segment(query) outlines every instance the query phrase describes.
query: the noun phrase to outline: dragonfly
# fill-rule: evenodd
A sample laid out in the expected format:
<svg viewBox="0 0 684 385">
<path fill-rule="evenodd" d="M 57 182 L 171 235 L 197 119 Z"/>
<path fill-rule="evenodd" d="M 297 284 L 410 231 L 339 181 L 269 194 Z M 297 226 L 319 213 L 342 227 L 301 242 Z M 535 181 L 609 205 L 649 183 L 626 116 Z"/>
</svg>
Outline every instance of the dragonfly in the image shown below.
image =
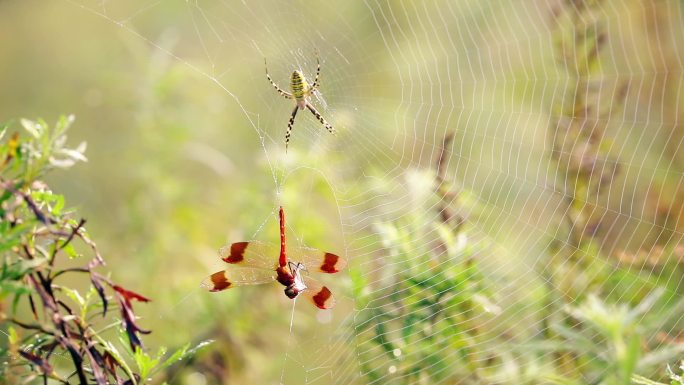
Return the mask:
<svg viewBox="0 0 684 385">
<path fill-rule="evenodd" d="M 339 272 L 346 266 L 346 260 L 335 254 L 306 247 L 286 247 L 286 240 L 284 211 L 282 205 L 279 209 L 280 233 L 280 250 L 278 259 L 276 264 L 273 257 L 278 253 L 276 245 L 259 241 L 237 242 L 219 249 L 219 256 L 225 262 L 235 267 L 212 274 L 203 281 L 201 286 L 211 292 L 218 292 L 239 286 L 265 284 L 276 281 L 285 287 L 284 292 L 288 298 L 294 299 L 301 295 L 309 299 L 311 303 L 320 309 L 329 309 L 333 307 L 335 302 L 332 292 L 328 288 L 317 281 L 303 274 L 310 269 L 321 273 L 332 274 Z M 290 261 L 288 256 L 296 256 L 296 262 Z"/>
</svg>

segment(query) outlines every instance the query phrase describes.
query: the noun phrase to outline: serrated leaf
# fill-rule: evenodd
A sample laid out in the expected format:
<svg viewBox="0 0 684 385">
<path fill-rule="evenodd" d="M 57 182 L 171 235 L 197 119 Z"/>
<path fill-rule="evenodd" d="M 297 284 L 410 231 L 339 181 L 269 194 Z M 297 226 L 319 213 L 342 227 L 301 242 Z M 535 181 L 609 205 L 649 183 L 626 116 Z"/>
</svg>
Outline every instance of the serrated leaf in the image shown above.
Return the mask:
<svg viewBox="0 0 684 385">
<path fill-rule="evenodd" d="M 153 358 L 145 352 L 142 348 L 137 348 L 134 353 L 134 358 L 139 370 L 140 377 L 142 382 L 146 382 L 153 368 L 159 364 L 159 358 Z"/>
</svg>

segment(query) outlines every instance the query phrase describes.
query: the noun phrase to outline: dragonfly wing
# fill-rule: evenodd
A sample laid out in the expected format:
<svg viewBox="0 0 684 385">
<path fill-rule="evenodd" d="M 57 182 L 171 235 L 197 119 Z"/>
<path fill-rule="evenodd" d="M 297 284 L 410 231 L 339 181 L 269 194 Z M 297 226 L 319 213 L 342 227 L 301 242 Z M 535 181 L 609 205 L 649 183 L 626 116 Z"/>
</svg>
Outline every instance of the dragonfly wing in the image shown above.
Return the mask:
<svg viewBox="0 0 684 385">
<path fill-rule="evenodd" d="M 319 282 L 313 279 L 306 277 L 305 285 L 308 287 L 301 294 L 317 307 L 321 309 L 328 309 L 332 308 L 335 304 L 335 300 L 330 290 Z"/>
<path fill-rule="evenodd" d="M 317 249 L 302 247 L 297 247 L 289 250 L 291 260 L 302 262 L 307 270 L 331 274 L 336 273 L 343 269 L 347 263 L 345 259 L 335 254 L 321 251 Z"/>
<path fill-rule="evenodd" d="M 255 285 L 273 282 L 275 279 L 276 275 L 274 271 L 258 268 L 237 268 L 233 269 L 219 271 L 206 278 L 201 284 L 202 287 L 211 292 L 216 292 L 226 290 L 235 287 L 247 285 Z"/>
<path fill-rule="evenodd" d="M 274 245 L 257 241 L 251 241 L 247 242 L 237 242 L 219 249 L 219 255 L 224 262 L 249 267 L 253 267 L 272 270 L 275 270 L 278 261 L 279 249 Z"/>
</svg>

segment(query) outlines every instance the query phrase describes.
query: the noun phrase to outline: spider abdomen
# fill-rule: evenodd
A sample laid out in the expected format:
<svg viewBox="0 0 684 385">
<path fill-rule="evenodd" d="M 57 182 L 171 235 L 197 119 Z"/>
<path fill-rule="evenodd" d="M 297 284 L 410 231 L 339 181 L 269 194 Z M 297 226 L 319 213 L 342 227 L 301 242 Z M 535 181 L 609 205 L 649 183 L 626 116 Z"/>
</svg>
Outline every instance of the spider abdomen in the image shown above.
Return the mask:
<svg viewBox="0 0 684 385">
<path fill-rule="evenodd" d="M 309 85 L 306 79 L 301 71 L 293 71 L 290 84 L 293 97 L 298 101 L 303 101 L 306 97 L 310 86 Z"/>
</svg>

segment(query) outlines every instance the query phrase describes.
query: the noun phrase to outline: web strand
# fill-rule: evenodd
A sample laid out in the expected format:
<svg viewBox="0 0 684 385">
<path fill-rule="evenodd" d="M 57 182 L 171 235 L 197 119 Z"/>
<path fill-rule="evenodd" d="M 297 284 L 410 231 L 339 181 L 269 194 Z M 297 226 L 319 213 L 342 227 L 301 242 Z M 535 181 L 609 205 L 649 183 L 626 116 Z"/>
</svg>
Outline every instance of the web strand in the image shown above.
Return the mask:
<svg viewBox="0 0 684 385">
<path fill-rule="evenodd" d="M 660 284 L 665 296 L 673 296 L 681 286 L 680 278 L 662 266 L 678 263 L 677 246 L 684 244 L 681 207 L 684 166 L 682 162 L 681 105 L 684 62 L 676 43 L 681 40 L 678 19 L 657 27 L 660 21 L 648 5 L 600 2 L 590 12 L 561 2 L 399 2 L 368 0 L 359 5 L 150 1 L 122 11 L 112 2 L 69 1 L 171 58 L 220 90 L 237 112 L 225 137 L 258 143 L 261 152 L 253 155 L 254 173 L 269 172 L 272 180 L 259 194 L 274 195 L 248 230 L 253 239 L 275 239 L 276 207 L 297 207 L 289 217 L 324 228 L 318 233 L 287 223 L 295 244 L 305 245 L 323 238 L 342 246 L 352 271 L 339 280 L 335 294 L 346 304 L 347 317 L 335 312 L 332 326 L 314 320 L 305 334 L 294 328 L 295 306 L 293 302 L 285 351 L 279 381 L 283 383 L 288 360 L 299 359 L 305 384 L 413 381 L 401 363 L 414 361 L 434 376 L 432 383 L 453 383 L 448 368 L 399 342 L 404 340 L 426 347 L 444 362 L 456 362 L 466 354 L 432 339 L 435 334 L 412 326 L 430 319 L 418 311 L 406 310 L 405 302 L 454 294 L 444 287 L 453 279 L 447 276 L 425 283 L 405 271 L 449 271 L 469 258 L 483 270 L 479 289 L 490 294 L 468 310 L 472 298 L 440 305 L 434 316 L 457 331 L 466 345 L 481 329 L 515 331 L 515 344 L 500 344 L 499 333 L 480 335 L 469 347 L 478 352 L 469 364 L 504 373 L 508 357 L 518 357 L 520 345 L 533 344 L 546 329 L 544 314 L 563 319 L 568 316 L 561 305 L 585 298 L 556 276 L 586 268 L 588 282 L 606 276 L 619 284 L 604 294 L 616 301 L 630 301 L 621 293 Z M 337 138 L 328 134 L 313 115 L 299 111 L 286 156 L 283 139 L 293 104 L 275 93 L 263 74 L 263 60 L 267 58 L 272 81 L 284 87 L 293 69 L 301 69 L 310 81 L 316 72 L 315 49 L 321 58 L 320 88 L 326 102 L 311 98 L 312 105 L 339 131 Z M 463 216 L 467 247 L 440 259 L 427 257 L 444 255 L 443 199 L 435 192 L 433 162 L 447 134 L 454 135 L 443 168 L 457 195 L 446 204 Z M 165 12 L 174 4 L 184 9 L 164 29 L 177 28 L 184 43 L 175 50 L 158 43 L 156 32 L 137 27 L 144 19 Z M 586 43 L 581 34 L 602 27 L 607 37 L 598 60 L 573 54 Z M 399 350 L 386 351 L 368 342 L 366 324 L 377 325 L 372 337 Z M 526 300 L 544 288 L 557 295 L 544 303 Z M 680 2 L 662 1 L 661 12 L 681 13 Z M 554 366 L 562 358 L 543 350 L 536 357 Z M 568 19 L 575 24 L 570 38 L 557 30 Z M 581 256 L 596 252 L 605 258 L 587 263 Z M 298 320 L 307 321 L 314 313 L 298 309 Z M 198 293 L 189 293 L 173 306 L 177 307 Z M 631 281 L 619 274 L 629 264 Z M 580 187 L 581 173 L 588 168 L 590 174 Z M 595 72 L 580 76 L 587 67 Z"/>
</svg>

